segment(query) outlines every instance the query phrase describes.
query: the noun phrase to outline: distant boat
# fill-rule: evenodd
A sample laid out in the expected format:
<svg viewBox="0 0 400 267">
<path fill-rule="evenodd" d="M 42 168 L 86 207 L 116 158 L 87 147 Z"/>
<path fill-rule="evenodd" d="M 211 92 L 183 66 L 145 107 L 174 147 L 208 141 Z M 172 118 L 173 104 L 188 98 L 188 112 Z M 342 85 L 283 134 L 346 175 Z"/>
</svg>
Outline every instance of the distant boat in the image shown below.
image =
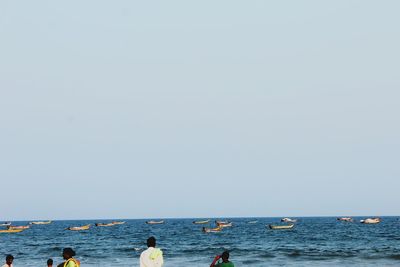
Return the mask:
<svg viewBox="0 0 400 267">
<path fill-rule="evenodd" d="M 25 229 L 9 229 L 5 230 L 0 230 L 0 233 L 18 233 L 23 231 Z"/>
<path fill-rule="evenodd" d="M 381 222 L 381 219 L 379 218 L 368 218 L 364 220 L 360 220 L 361 223 L 366 224 L 377 224 Z"/>
<path fill-rule="evenodd" d="M 232 227 L 233 226 L 232 222 L 226 222 L 222 223 L 220 222 L 216 224 L 218 225 L 217 226 L 221 228 Z"/>
<path fill-rule="evenodd" d="M 336 219 L 339 221 L 348 222 L 353 222 L 353 218 L 349 217 L 341 217 Z"/>
<path fill-rule="evenodd" d="M 220 227 L 213 228 L 209 228 L 203 227 L 202 231 L 206 233 L 216 233 L 221 232 L 222 228 Z"/>
<path fill-rule="evenodd" d="M 193 224 L 208 224 L 210 221 L 210 219 L 206 220 L 200 221 L 193 221 Z"/>
<path fill-rule="evenodd" d="M 11 225 L 11 222 L 5 222 L 1 224 L 0 225 L 1 226 L 7 226 Z"/>
<path fill-rule="evenodd" d="M 9 230 L 17 230 L 21 229 L 24 230 L 30 228 L 30 227 L 29 225 L 23 226 L 11 226 L 11 225 L 6 228 Z"/>
<path fill-rule="evenodd" d="M 227 221 L 221 221 L 217 220 L 215 222 L 217 225 L 222 224 L 227 224 L 231 222 Z"/>
<path fill-rule="evenodd" d="M 111 222 L 113 225 L 121 225 L 127 223 L 124 221 L 115 221 Z"/>
<path fill-rule="evenodd" d="M 268 225 L 269 228 L 273 230 L 279 230 L 292 229 L 294 226 L 294 224 L 284 225 L 270 225 L 272 224 Z"/>
<path fill-rule="evenodd" d="M 295 219 L 288 218 L 285 218 L 281 219 L 281 222 L 294 223 L 298 221 Z"/>
<path fill-rule="evenodd" d="M 258 223 L 258 220 L 253 220 L 255 221 L 249 221 L 246 223 L 250 224 L 254 224 Z"/>
<path fill-rule="evenodd" d="M 44 225 L 52 223 L 52 221 L 48 220 L 50 221 L 38 221 L 30 222 L 31 225 Z"/>
<path fill-rule="evenodd" d="M 86 225 L 77 227 L 69 227 L 65 229 L 67 230 L 73 231 L 77 231 L 88 230 L 90 228 L 90 224 Z"/>
<path fill-rule="evenodd" d="M 114 226 L 115 224 L 111 222 L 112 223 L 95 223 L 95 226 L 100 227 L 105 227 Z"/>
<path fill-rule="evenodd" d="M 160 220 L 162 221 L 146 221 L 146 224 L 154 225 L 157 224 L 164 224 L 164 220 Z"/>
</svg>

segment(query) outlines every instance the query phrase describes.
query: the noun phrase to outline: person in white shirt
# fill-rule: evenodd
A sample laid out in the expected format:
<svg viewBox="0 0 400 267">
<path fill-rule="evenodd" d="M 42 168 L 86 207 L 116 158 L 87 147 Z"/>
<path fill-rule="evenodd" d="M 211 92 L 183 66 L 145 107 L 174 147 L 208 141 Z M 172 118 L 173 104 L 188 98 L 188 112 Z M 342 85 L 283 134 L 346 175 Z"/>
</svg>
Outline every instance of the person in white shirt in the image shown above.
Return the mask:
<svg viewBox="0 0 400 267">
<path fill-rule="evenodd" d="M 5 264 L 1 267 L 13 267 L 12 262 L 13 264 L 14 257 L 11 255 L 7 255 L 6 258 L 6 264 Z"/>
<path fill-rule="evenodd" d="M 147 239 L 147 243 L 148 249 L 147 249 L 141 253 L 140 258 L 140 267 L 160 267 L 164 264 L 163 258 L 163 254 L 161 250 L 157 248 L 156 247 L 156 239 L 153 237 L 151 237 Z"/>
</svg>

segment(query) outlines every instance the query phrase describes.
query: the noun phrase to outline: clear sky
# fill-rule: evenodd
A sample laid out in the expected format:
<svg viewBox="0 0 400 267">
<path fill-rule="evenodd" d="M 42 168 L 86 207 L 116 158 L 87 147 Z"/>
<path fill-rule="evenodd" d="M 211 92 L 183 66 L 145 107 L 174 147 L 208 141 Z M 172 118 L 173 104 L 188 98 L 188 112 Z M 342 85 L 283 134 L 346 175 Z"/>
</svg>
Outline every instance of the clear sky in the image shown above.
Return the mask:
<svg viewBox="0 0 400 267">
<path fill-rule="evenodd" d="M 0 185 L 1 191 L 0 220 L 37 219 L 268 216 L 364 215 L 400 215 L 400 48 L 400 1 L 147 1 L 8 1 L 0 1 Z"/>
</svg>

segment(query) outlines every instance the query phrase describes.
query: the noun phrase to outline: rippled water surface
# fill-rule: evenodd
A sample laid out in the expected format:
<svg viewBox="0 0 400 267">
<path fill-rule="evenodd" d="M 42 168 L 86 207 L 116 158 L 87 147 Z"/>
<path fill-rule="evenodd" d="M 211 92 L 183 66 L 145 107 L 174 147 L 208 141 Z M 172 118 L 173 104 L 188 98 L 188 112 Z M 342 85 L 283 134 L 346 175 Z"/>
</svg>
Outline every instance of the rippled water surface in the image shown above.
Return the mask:
<svg viewBox="0 0 400 267">
<path fill-rule="evenodd" d="M 219 233 L 207 234 L 201 232 L 202 225 L 192 225 L 193 219 L 167 219 L 163 225 L 146 225 L 144 220 L 126 220 L 126 224 L 110 227 L 94 227 L 94 223 L 100 221 L 55 221 L 49 225 L 34 225 L 28 230 L 15 234 L 0 234 L 0 255 L 11 254 L 15 255 L 15 267 L 29 266 L 45 266 L 47 258 L 53 258 L 57 264 L 62 261 L 61 254 L 63 247 L 73 247 L 77 253 L 77 258 L 81 260 L 83 266 L 139 266 L 138 261 L 141 250 L 145 248 L 145 240 L 153 234 L 157 239 L 159 247 L 164 251 L 165 267 L 194 266 L 209 266 L 214 256 L 227 248 L 231 253 L 231 260 L 238 266 L 400 266 L 400 220 L 396 217 L 383 217 L 382 224 L 372 225 L 363 225 L 359 223 L 347 223 L 339 222 L 334 218 L 300 218 L 293 230 L 268 230 L 266 224 L 279 222 L 279 218 L 258 218 L 258 224 L 248 224 L 253 218 L 231 219 L 233 226 Z M 92 226 L 88 231 L 76 232 L 66 231 L 66 227 L 83 225 L 91 222 Z M 23 225 L 29 222 L 14 222 L 13 225 Z"/>
</svg>

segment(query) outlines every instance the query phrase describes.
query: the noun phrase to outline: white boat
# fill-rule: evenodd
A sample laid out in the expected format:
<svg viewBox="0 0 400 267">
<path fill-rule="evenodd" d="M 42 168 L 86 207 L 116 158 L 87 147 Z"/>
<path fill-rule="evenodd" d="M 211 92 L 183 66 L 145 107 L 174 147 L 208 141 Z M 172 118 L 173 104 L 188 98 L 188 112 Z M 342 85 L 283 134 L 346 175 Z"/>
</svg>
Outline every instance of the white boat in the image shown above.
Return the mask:
<svg viewBox="0 0 400 267">
<path fill-rule="evenodd" d="M 111 222 L 113 225 L 121 225 L 127 223 L 124 221 L 115 221 Z"/>
<path fill-rule="evenodd" d="M 48 220 L 50 221 L 37 221 L 31 222 L 28 224 L 35 225 L 44 225 L 52 223 L 52 221 Z"/>
<path fill-rule="evenodd" d="M 5 222 L 1 224 L 0 225 L 1 226 L 10 226 L 11 224 L 11 222 Z"/>
<path fill-rule="evenodd" d="M 160 220 L 162 221 L 146 221 L 146 224 L 154 225 L 157 224 L 164 224 L 164 220 Z"/>
<path fill-rule="evenodd" d="M 336 219 L 339 221 L 348 222 L 353 222 L 353 218 L 349 217 L 341 217 Z"/>
<path fill-rule="evenodd" d="M 298 221 L 295 219 L 288 218 L 285 218 L 281 219 L 281 222 L 294 223 Z"/>
<path fill-rule="evenodd" d="M 379 218 L 368 218 L 364 220 L 360 220 L 361 223 L 366 224 L 377 224 L 381 222 L 381 219 Z"/>
<path fill-rule="evenodd" d="M 210 221 L 210 219 L 207 220 L 193 221 L 193 224 L 208 224 Z"/>
<path fill-rule="evenodd" d="M 233 223 L 232 225 L 232 222 L 217 222 L 216 225 L 221 228 L 230 227 L 232 227 Z"/>
</svg>

